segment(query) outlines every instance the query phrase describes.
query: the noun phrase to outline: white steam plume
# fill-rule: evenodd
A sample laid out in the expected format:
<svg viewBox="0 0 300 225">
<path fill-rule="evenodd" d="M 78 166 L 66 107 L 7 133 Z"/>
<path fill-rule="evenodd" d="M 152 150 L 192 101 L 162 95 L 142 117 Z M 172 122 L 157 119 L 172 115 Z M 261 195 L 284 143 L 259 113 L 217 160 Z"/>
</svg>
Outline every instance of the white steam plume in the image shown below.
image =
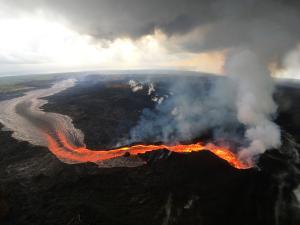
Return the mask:
<svg viewBox="0 0 300 225">
<path fill-rule="evenodd" d="M 235 83 L 237 91 L 236 103 L 238 120 L 246 127 L 245 137 L 249 142 L 248 147 L 242 149 L 239 153 L 240 158 L 249 162 L 252 163 L 253 157 L 264 152 L 265 150 L 281 146 L 280 129 L 272 120 L 272 118 L 276 112 L 277 107 L 273 99 L 273 92 L 274 88 L 273 79 L 270 77 L 266 62 L 253 52 L 251 50 L 242 50 L 235 50 L 228 58 L 225 67 L 226 72 L 228 73 Z"/>
<path fill-rule="evenodd" d="M 138 91 L 143 90 L 143 85 L 140 83 L 133 80 L 130 80 L 128 83 L 133 92 L 137 92 Z"/>
</svg>

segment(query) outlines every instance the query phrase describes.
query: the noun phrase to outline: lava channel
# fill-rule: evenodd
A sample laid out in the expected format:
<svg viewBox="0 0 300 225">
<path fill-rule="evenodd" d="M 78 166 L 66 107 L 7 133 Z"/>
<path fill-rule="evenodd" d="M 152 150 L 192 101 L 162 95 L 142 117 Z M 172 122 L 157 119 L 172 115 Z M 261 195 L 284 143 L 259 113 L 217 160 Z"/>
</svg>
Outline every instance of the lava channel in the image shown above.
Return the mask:
<svg viewBox="0 0 300 225">
<path fill-rule="evenodd" d="M 239 160 L 235 154 L 231 152 L 229 148 L 222 146 L 218 146 L 212 143 L 204 144 L 199 142 L 192 144 L 162 145 L 142 144 L 122 147 L 113 149 L 99 150 L 91 150 L 85 147 L 79 147 L 75 146 L 69 142 L 65 135 L 60 132 L 56 132 L 55 139 L 49 133 L 45 133 L 48 144 L 48 147 L 50 151 L 63 161 L 68 162 L 77 163 L 92 162 L 97 164 L 102 161 L 111 159 L 123 156 L 126 154 L 134 155 L 143 154 L 147 152 L 159 150 L 166 149 L 172 152 L 181 153 L 200 152 L 198 151 L 207 150 L 211 152 L 220 158 L 227 161 L 230 165 L 238 169 L 246 169 L 250 167 L 249 165 Z"/>
</svg>

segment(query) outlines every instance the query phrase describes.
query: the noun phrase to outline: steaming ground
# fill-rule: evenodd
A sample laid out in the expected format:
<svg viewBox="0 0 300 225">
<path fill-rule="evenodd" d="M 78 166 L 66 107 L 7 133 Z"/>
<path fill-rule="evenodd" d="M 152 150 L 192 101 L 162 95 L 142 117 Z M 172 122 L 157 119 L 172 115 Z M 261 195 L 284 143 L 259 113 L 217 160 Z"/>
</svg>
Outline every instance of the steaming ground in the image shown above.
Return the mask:
<svg viewBox="0 0 300 225">
<path fill-rule="evenodd" d="M 119 81 L 120 82 L 108 84 L 105 88 L 113 93 L 114 87 L 122 87 L 122 91 L 129 86 L 132 92 L 129 96 L 124 99 L 116 96 L 110 98 L 118 101 L 114 102 L 117 111 L 121 110 L 118 106 L 120 102 L 123 107 L 125 99 L 133 97 L 138 101 L 143 96 L 149 103 L 148 107 L 137 110 L 142 113 L 135 114 L 136 124 L 129 123 L 122 114 L 118 114 L 118 128 L 124 129 L 124 132 L 119 133 L 108 125 L 104 125 L 113 135 L 109 138 L 116 141 L 111 142 L 104 142 L 100 138 L 106 135 L 106 131 L 102 129 L 102 125 L 99 124 L 99 129 L 93 128 L 92 132 L 85 128 L 88 120 L 83 121 L 76 119 L 74 120 L 89 138 L 86 141 L 87 145 L 93 148 L 106 147 L 110 147 L 119 141 L 119 145 L 141 142 L 162 141 L 173 144 L 175 140 L 186 141 L 191 140 L 202 136 L 216 140 L 223 139 L 236 143 L 236 147 L 246 146 L 250 143 L 242 137 L 247 130 L 244 126 L 240 124 L 236 117 L 237 111 L 235 105 L 235 97 L 236 93 L 233 88 L 229 88 L 232 83 L 223 79 L 208 76 L 196 77 L 191 77 L 183 79 L 179 77 L 167 78 L 140 78 L 134 77 Z M 279 118 L 275 121 L 279 122 L 283 130 L 292 133 L 293 139 L 299 140 L 299 120 L 297 116 L 299 112 L 299 107 L 293 101 L 289 95 L 291 94 L 295 99 L 299 98 L 299 87 L 289 87 L 288 83 L 278 83 L 275 97 L 280 106 L 278 110 Z M 92 89 L 103 88 L 103 86 L 93 81 L 96 78 L 91 76 L 86 78 L 78 87 L 69 92 L 65 92 L 64 99 L 70 99 L 66 102 L 61 98 L 53 96 L 53 100 L 62 104 L 70 104 L 74 105 L 74 100 L 89 93 L 85 90 L 86 86 L 91 87 L 91 99 L 84 99 L 91 102 L 89 105 L 98 104 L 92 100 L 97 97 L 97 91 L 92 91 Z M 299 163 L 299 157 L 296 153 L 298 148 L 294 146 L 289 148 L 283 148 L 282 154 L 289 155 L 291 164 L 295 173 L 296 169 L 295 165 Z M 102 107 L 99 110 L 95 107 L 93 111 L 94 118 L 93 123 L 99 120 L 103 123 L 105 118 L 109 119 L 109 112 L 110 108 Z M 79 109 L 80 114 L 83 115 L 87 112 L 84 106 Z M 72 118 L 77 117 L 75 112 L 67 111 Z M 132 113 L 136 113 L 134 109 L 137 105 L 126 110 Z M 287 138 L 286 134 L 282 137 L 285 143 Z M 126 104 L 130 105 L 134 103 L 129 100 Z M 258 138 L 264 138 L 268 131 L 264 134 Z M 48 105 L 53 107 L 60 112 L 59 108 Z M 159 103 L 156 99 L 162 99 Z M 104 92 L 99 90 L 99 94 Z M 124 93 L 124 97 L 128 95 Z M 107 116 L 102 117 L 102 114 Z M 98 140 L 97 135 L 101 141 Z"/>
<path fill-rule="evenodd" d="M 299 183 L 299 155 L 297 143 L 292 140 L 299 140 L 298 118 L 299 114 L 298 102 L 293 101 L 286 111 L 281 111 L 284 105 L 276 105 L 291 99 L 277 95 L 277 101 L 273 99 L 276 88 L 270 72 L 296 73 L 291 75 L 297 77 L 300 33 L 298 24 L 300 19 L 300 4 L 293 0 L 252 0 L 248 1 L 230 0 L 201 1 L 197 0 L 175 1 L 164 0 L 142 1 L 131 0 L 115 1 L 71 1 L 35 1 L 0 3 L 5 12 L 3 18 L 19 17 L 29 15 L 36 11 L 50 20 L 59 18 L 67 24 L 76 24 L 70 27 L 74 32 L 91 36 L 98 46 L 109 49 L 115 42 L 125 37 L 134 47 L 134 62 L 128 61 L 128 67 L 149 67 L 164 66 L 173 68 L 177 67 L 176 58 L 186 61 L 186 55 L 209 53 L 218 50 L 224 61 L 223 71 L 227 78 L 223 79 L 208 78 L 199 83 L 195 80 L 173 78 L 165 82 L 151 81 L 146 90 L 142 80 L 129 79 L 98 86 L 95 81 L 83 81 L 83 86 L 75 87 L 59 94 L 64 99 L 44 106 L 63 115 L 68 115 L 73 119 L 74 127 L 69 127 L 72 131 L 70 136 L 76 136 L 76 126 L 82 130 L 88 145 L 112 145 L 143 141 L 147 142 L 156 141 L 170 142 L 183 141 L 193 141 L 198 138 L 220 141 L 228 140 L 233 146 L 241 160 L 258 165 L 262 172 L 253 172 L 255 176 L 245 175 L 254 179 L 254 187 L 249 189 L 254 200 L 260 193 L 270 194 L 268 203 L 263 197 L 258 197 L 265 204 L 262 208 L 268 211 L 264 217 L 262 209 L 251 201 L 255 207 L 248 207 L 249 195 L 244 210 L 248 216 L 245 224 L 298 224 L 294 218 L 295 190 Z M 28 99 L 16 104 L 12 102 L 3 105 L 7 110 L 1 109 L 4 116 L 1 120 L 6 126 L 15 132 L 15 137 L 38 144 L 44 144 L 36 128 L 52 129 L 63 116 L 48 114 L 44 117 L 38 107 L 39 101 Z M 52 59 L 34 40 L 25 43 L 26 48 L 16 49 L 32 49 L 33 57 L 15 50 L 16 40 L 9 36 L 19 36 L 9 32 L 3 54 L 5 63 L 23 67 L 27 62 L 29 67 L 34 65 L 43 66 L 41 59 Z M 181 210 L 173 204 L 176 195 L 171 190 L 163 207 L 166 216 L 162 224 L 169 224 L 175 221 L 180 221 L 173 212 L 183 215 Z M 146 50 L 140 55 L 138 50 L 144 39 L 150 37 L 164 48 L 160 51 L 149 52 Z M 127 66 L 127 54 L 122 58 L 117 50 L 117 57 L 113 57 L 108 65 Z M 204 212 L 197 222 L 185 220 L 193 224 L 218 224 L 205 219 Z M 80 213 L 76 221 L 61 223 L 68 224 L 81 222 Z M 150 57 L 154 55 L 162 56 L 164 52 L 173 57 Z M 233 225 L 232 218 L 221 220 Z M 262 181 L 266 181 L 266 187 L 257 186 Z M 76 95 L 69 94 L 74 90 L 79 90 Z M 56 55 L 63 55 L 58 47 Z M 18 131 L 18 125 L 27 127 Z M 63 102 L 70 102 L 65 108 Z M 284 89 L 291 93 L 296 90 Z M 217 218 L 222 218 L 217 214 L 213 215 Z M 105 99 L 96 98 L 100 95 Z M 52 96 L 57 100 L 61 98 Z M 156 86 L 163 83 L 162 87 Z"/>
<path fill-rule="evenodd" d="M 236 144 L 233 148 L 242 160 L 253 164 L 256 157 L 266 150 L 279 147 L 281 143 L 279 127 L 271 120 L 275 117 L 276 105 L 272 97 L 273 87 L 266 73 L 266 83 L 261 82 L 261 87 L 257 87 L 256 82 L 250 83 L 254 79 L 250 72 L 249 79 L 244 77 L 242 83 L 235 88 L 236 80 L 204 76 L 200 78 L 192 77 L 186 80 L 179 77 L 163 82 L 152 82 L 150 78 L 143 81 L 128 80 L 128 85 L 134 93 L 142 92 L 153 102 L 149 108 L 143 108 L 138 120 L 122 138 L 114 140 L 114 147 L 121 145 L 128 145 L 139 142 L 162 142 L 168 144 L 175 144 L 179 142 L 188 142 L 207 135 L 213 140 L 223 140 Z M 69 79 L 59 82 L 47 89 L 30 91 L 24 96 L 10 100 L 2 101 L 1 106 L 0 119 L 7 129 L 14 131 L 14 137 L 20 140 L 28 141 L 33 144 L 47 146 L 43 132 L 54 133 L 58 129 L 67 136 L 74 145 L 84 146 L 84 136 L 81 131 L 75 128 L 72 123 L 72 119 L 65 115 L 43 112 L 40 108 L 48 102 L 41 99 L 67 89 L 74 86 L 74 80 Z M 245 53 L 249 59 L 251 61 L 252 53 Z M 260 64 L 253 58 L 255 66 Z M 245 68 L 245 65 L 240 67 Z"/>
<path fill-rule="evenodd" d="M 28 209 L 25 214 L 38 220 L 39 216 L 34 214 L 35 207 L 29 203 L 42 204 L 39 199 L 32 199 L 28 186 L 42 199 L 46 198 L 50 208 L 39 207 L 39 214 L 49 218 L 49 224 L 66 224 L 72 220 L 83 225 L 85 220 L 92 224 L 94 218 L 99 224 L 102 220 L 88 215 L 85 209 L 90 207 L 92 216 L 100 213 L 103 223 L 120 224 L 124 221 L 130 221 L 132 225 L 142 220 L 131 220 L 126 216 L 133 207 L 135 213 L 140 213 L 145 218 L 152 218 L 154 214 L 159 215 L 142 223 L 147 224 L 161 223 L 194 224 L 204 220 L 208 223 L 217 224 L 231 218 L 231 224 L 238 224 L 246 217 L 250 224 L 297 224 L 299 209 L 296 199 L 300 190 L 295 188 L 299 185 L 299 129 L 298 122 L 299 108 L 297 102 L 300 96 L 299 88 L 280 83 L 277 88 L 275 98 L 279 105 L 277 122 L 282 128 L 282 146 L 279 150 L 267 151 L 256 161 L 260 170 L 253 169 L 245 172 L 237 172 L 208 154 L 197 154 L 184 158 L 163 151 L 148 155 L 149 165 L 136 170 L 133 176 L 129 169 L 105 172 L 101 169 L 85 165 L 66 167 L 48 154 L 46 149 L 34 150 L 38 147 L 16 142 L 15 146 L 22 145 L 19 149 L 12 144 L 13 140 L 5 138 L 11 142 L 5 148 L 1 162 L 4 172 L 0 174 L 3 179 L 6 192 L 8 187 L 20 186 L 6 183 L 6 181 L 20 183 L 30 195 L 18 190 L 19 194 L 14 195 L 10 192 L 9 201 L 17 204 L 23 197 L 27 202 L 24 207 Z M 161 141 L 158 136 L 165 137 L 164 142 L 172 142 L 178 138 L 185 141 L 199 137 L 206 139 L 218 139 L 222 137 L 233 142 L 237 148 L 248 144 L 243 138 L 246 127 L 237 120 L 234 97 L 236 92 L 228 92 L 223 89 L 229 85 L 221 78 L 212 78 L 208 76 L 171 77 L 165 76 L 116 76 L 111 80 L 98 76 L 88 76 L 77 80 L 75 87 L 73 81 L 64 81 L 48 89 L 29 92 L 23 97 L 0 102 L 6 106 L 0 110 L 7 115 L 5 123 L 17 132 L 13 136 L 43 146 L 43 139 L 37 129 L 43 128 L 52 129 L 60 123 L 60 128 L 76 132 L 80 130 L 85 134 L 84 141 L 91 149 L 108 148 L 124 144 L 127 139 L 131 142 L 140 141 Z M 57 206 L 55 202 L 71 208 L 70 212 L 60 216 L 63 221 L 55 220 L 52 214 Z M 150 186 L 140 187 L 150 182 L 158 185 L 158 190 L 166 190 L 162 195 L 152 194 Z M 115 214 L 121 221 L 113 223 L 107 209 Z M 16 122 L 27 125 L 23 130 L 18 130 L 13 125 Z M 20 216 L 14 216 L 22 225 L 27 220 Z M 87 205 L 81 206 L 77 201 L 77 196 Z M 83 136 L 74 135 L 73 141 L 80 140 Z M 243 210 L 238 211 L 236 205 L 243 205 Z M 72 200 L 61 197 L 73 195 Z M 46 101 L 36 98 L 48 96 Z M 216 205 L 224 205 L 220 212 Z M 84 190 L 90 190 L 94 195 L 87 194 Z M 14 207 L 14 213 L 23 211 Z M 128 201 L 128 206 L 121 208 L 124 203 Z M 50 200 L 56 191 L 54 202 Z M 191 219 L 187 222 L 185 212 Z M 28 218 L 29 224 L 36 224 Z M 38 134 L 34 140 L 31 135 Z M 154 126 L 147 129 L 141 129 L 148 126 Z M 116 178 L 121 182 L 116 185 Z M 43 194 L 45 189 L 49 195 Z M 12 220 L 5 224 L 13 224 Z M 159 171 L 164 171 L 163 177 Z M 207 177 L 213 171 L 214 175 Z M 135 190 L 133 194 L 128 190 Z M 57 94 L 49 96 L 52 92 Z M 114 195 L 115 191 L 120 194 Z"/>
</svg>

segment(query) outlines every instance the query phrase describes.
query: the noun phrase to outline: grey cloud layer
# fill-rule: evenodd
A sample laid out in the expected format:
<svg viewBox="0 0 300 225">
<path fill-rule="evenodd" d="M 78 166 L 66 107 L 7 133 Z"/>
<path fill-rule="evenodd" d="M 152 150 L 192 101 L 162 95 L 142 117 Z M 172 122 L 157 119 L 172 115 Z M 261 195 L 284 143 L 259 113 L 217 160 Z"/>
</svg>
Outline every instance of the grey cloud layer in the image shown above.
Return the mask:
<svg viewBox="0 0 300 225">
<path fill-rule="evenodd" d="M 300 4 L 295 1 L 266 0 L 262 1 L 258 0 L 156 0 L 149 1 L 139 0 L 35 0 L 21 1 L 15 0 L 8 3 L 15 8 L 29 12 L 34 9 L 38 9 L 58 15 L 65 18 L 79 31 L 91 34 L 97 38 L 103 39 L 107 38 L 109 39 L 124 36 L 136 38 L 143 35 L 151 33 L 156 29 L 160 29 L 169 35 L 178 36 L 183 35 L 195 29 L 204 25 L 210 26 L 203 40 L 197 41 L 197 37 L 190 41 L 188 40 L 181 44 L 190 51 L 199 51 L 222 48 L 240 45 L 251 45 L 258 49 L 266 47 L 271 48 L 275 42 L 276 48 L 276 53 L 271 52 L 273 56 L 280 53 L 291 47 L 299 40 L 300 32 L 300 27 L 296 25 L 300 19 Z"/>
</svg>

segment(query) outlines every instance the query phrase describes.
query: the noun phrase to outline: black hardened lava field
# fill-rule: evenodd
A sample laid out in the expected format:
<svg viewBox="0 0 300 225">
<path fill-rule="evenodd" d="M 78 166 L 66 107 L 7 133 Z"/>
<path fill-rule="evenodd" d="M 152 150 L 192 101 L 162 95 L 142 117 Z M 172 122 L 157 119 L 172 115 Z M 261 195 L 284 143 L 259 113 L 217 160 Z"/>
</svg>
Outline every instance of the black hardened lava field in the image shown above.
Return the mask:
<svg viewBox="0 0 300 225">
<path fill-rule="evenodd" d="M 295 141 L 299 139 L 299 126 L 293 126 L 298 122 L 300 89 L 284 83 L 278 86 L 275 96 L 279 106 L 277 120 L 283 131 L 283 144 L 281 150 L 267 151 L 258 159 L 256 166 L 246 169 L 236 169 L 225 160 L 206 150 L 184 154 L 161 149 L 157 151 L 150 151 L 137 156 L 144 164 L 132 167 L 128 166 L 100 167 L 93 163 L 68 164 L 60 160 L 45 147 L 38 147 L 23 141 L 18 141 L 13 138 L 10 131 L 0 131 L 0 214 L 1 224 L 8 225 L 16 224 L 21 225 L 43 224 L 52 225 L 92 225 L 107 224 L 111 225 L 170 224 L 192 225 L 199 224 L 298 224 L 299 218 L 295 189 L 299 183 L 300 177 L 298 171 L 299 165 L 294 156 L 299 149 Z M 174 79 L 167 76 L 127 76 L 108 79 L 104 76 L 88 76 L 77 80 L 76 85 L 57 94 L 47 97 L 48 103 L 42 106 L 44 111 L 57 113 L 69 116 L 76 128 L 83 132 L 86 146 L 92 149 L 109 149 L 129 138 L 130 130 L 137 125 L 145 110 L 156 110 L 157 103 L 155 97 L 166 96 L 169 92 L 169 79 Z M 187 82 L 198 92 L 211 86 L 211 78 L 191 76 Z M 134 92 L 129 80 L 143 84 L 143 89 Z M 289 95 L 289 103 L 293 110 L 288 110 L 282 101 L 285 95 Z M 211 140 L 213 135 L 211 130 L 197 138 Z M 155 85 L 156 92 L 149 94 L 148 83 Z M 123 161 L 130 158 L 137 159 L 129 154 L 124 154 Z"/>
<path fill-rule="evenodd" d="M 0 0 L 0 225 L 300 225 L 300 0 Z"/>
</svg>

